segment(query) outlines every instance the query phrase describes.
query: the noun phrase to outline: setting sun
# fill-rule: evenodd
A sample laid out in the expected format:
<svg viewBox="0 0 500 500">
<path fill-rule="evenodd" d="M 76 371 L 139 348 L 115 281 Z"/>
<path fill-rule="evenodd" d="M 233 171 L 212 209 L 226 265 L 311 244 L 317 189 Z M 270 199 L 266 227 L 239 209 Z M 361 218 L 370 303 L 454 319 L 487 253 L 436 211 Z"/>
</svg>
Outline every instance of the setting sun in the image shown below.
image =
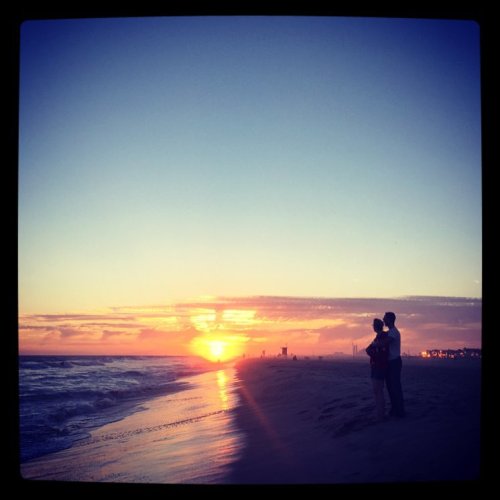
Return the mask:
<svg viewBox="0 0 500 500">
<path fill-rule="evenodd" d="M 220 359 L 222 355 L 223 355 L 225 350 L 225 346 L 224 342 L 216 340 L 209 342 L 209 346 L 210 352 L 213 356 L 219 359 Z"/>
<path fill-rule="evenodd" d="M 201 335 L 193 338 L 190 344 L 190 349 L 192 353 L 214 362 L 225 362 L 242 355 L 244 349 L 245 337 L 241 338 L 233 335 L 227 335 L 215 337 L 211 335 L 205 335 Z"/>
<path fill-rule="evenodd" d="M 190 323 L 199 334 L 191 339 L 189 348 L 192 353 L 214 362 L 226 362 L 244 354 L 250 337 L 247 333 L 251 327 L 255 327 L 260 321 L 256 317 L 257 309 L 247 309 L 233 308 L 221 309 L 210 307 L 197 307 L 189 314 Z"/>
</svg>

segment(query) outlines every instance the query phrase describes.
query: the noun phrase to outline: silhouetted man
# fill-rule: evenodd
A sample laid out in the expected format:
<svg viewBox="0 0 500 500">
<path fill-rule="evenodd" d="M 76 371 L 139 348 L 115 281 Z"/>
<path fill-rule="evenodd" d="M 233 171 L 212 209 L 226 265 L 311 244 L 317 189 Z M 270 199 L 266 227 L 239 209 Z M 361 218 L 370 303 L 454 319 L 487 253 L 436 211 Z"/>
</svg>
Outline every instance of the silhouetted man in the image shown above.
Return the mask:
<svg viewBox="0 0 500 500">
<path fill-rule="evenodd" d="M 396 316 L 393 312 L 386 312 L 383 318 L 384 323 L 389 330 L 388 337 L 390 341 L 389 345 L 388 366 L 386 377 L 386 384 L 391 403 L 391 409 L 388 415 L 399 417 L 405 417 L 404 403 L 401 382 L 401 371 L 402 367 L 401 350 L 401 338 L 400 333 L 395 326 Z"/>
</svg>

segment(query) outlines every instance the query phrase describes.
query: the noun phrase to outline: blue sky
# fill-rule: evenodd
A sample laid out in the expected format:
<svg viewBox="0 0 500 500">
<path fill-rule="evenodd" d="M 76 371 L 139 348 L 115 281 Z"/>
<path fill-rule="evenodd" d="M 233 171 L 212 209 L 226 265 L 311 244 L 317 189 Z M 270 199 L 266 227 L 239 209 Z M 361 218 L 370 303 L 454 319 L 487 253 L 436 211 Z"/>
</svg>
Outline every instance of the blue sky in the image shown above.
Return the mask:
<svg viewBox="0 0 500 500">
<path fill-rule="evenodd" d="M 459 21 L 335 18 L 231 18 L 197 17 L 31 21 L 22 25 L 19 169 L 19 282 L 21 311 L 28 313 L 155 303 L 203 295 L 272 295 L 343 297 L 389 297 L 407 295 L 481 296 L 481 149 L 479 55 L 479 30 L 475 22 Z"/>
</svg>

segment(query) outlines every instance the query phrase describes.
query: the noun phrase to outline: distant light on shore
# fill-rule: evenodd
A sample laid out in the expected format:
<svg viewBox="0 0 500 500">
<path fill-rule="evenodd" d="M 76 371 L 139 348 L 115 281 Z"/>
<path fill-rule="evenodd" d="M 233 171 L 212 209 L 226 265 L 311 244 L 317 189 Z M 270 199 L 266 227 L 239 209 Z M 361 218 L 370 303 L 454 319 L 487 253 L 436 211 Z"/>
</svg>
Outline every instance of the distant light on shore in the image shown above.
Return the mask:
<svg viewBox="0 0 500 500">
<path fill-rule="evenodd" d="M 482 355 L 481 349 L 473 348 L 468 348 L 464 347 L 463 349 L 453 350 L 450 349 L 444 350 L 439 349 L 427 350 L 421 352 L 420 355 L 423 358 L 455 359 L 473 358 L 480 359 Z"/>
</svg>

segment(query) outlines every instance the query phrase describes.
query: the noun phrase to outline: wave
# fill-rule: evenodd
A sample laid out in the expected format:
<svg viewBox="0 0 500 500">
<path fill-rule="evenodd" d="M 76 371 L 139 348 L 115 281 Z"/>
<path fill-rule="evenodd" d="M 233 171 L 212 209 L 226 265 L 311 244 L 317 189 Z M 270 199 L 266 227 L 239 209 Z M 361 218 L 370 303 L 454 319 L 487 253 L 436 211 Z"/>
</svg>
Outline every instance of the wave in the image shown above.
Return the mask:
<svg viewBox="0 0 500 500">
<path fill-rule="evenodd" d="M 107 359 L 103 357 L 83 359 L 84 358 L 76 359 L 69 359 L 55 356 L 48 359 L 44 357 L 38 360 L 39 356 L 35 357 L 21 356 L 19 365 L 20 369 L 31 370 L 43 370 L 49 368 L 68 368 L 81 367 L 104 366 L 112 362 L 112 359 Z"/>
<path fill-rule="evenodd" d="M 183 389 L 186 385 L 180 378 L 201 373 L 210 369 L 209 365 L 192 358 L 116 357 L 46 357 L 20 357 L 20 388 L 21 460 L 23 461 L 71 446 L 75 441 L 87 436 L 88 430 L 123 417 L 138 409 L 139 403 L 148 399 Z"/>
</svg>

